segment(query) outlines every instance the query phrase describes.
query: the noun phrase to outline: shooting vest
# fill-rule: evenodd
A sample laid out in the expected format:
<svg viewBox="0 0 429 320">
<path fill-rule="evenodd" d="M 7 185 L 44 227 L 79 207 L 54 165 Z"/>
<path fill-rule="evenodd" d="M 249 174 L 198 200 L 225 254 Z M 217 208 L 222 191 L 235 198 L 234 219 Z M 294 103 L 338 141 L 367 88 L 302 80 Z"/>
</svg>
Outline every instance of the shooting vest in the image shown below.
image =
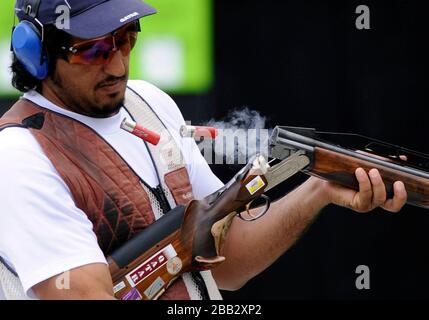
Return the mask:
<svg viewBox="0 0 429 320">
<path fill-rule="evenodd" d="M 160 143 L 156 146 L 146 144 L 156 170 L 160 184 L 155 190 L 143 182 L 118 153 L 100 136 L 90 128 L 76 120 L 41 107 L 24 99 L 19 100 L 0 120 L 0 131 L 9 127 L 23 127 L 28 128 L 71 191 L 76 206 L 86 213 L 93 226 L 100 247 L 106 256 L 177 205 L 185 205 L 193 199 L 192 187 L 190 183 L 188 173 L 184 164 L 181 151 L 164 125 L 144 99 L 131 89 L 126 90 L 125 107 L 137 123 L 161 135 Z M 199 299 L 206 297 L 213 299 L 221 298 L 210 272 L 203 272 L 196 274 L 186 274 L 175 282 L 161 298 L 178 300 Z M 0 285 L 3 283 L 7 280 L 0 278 Z M 16 286 L 16 279 L 12 279 L 13 286 Z M 8 274 L 2 265 L 4 272 L 0 274 Z M 0 272 L 2 266 L 0 260 Z"/>
</svg>

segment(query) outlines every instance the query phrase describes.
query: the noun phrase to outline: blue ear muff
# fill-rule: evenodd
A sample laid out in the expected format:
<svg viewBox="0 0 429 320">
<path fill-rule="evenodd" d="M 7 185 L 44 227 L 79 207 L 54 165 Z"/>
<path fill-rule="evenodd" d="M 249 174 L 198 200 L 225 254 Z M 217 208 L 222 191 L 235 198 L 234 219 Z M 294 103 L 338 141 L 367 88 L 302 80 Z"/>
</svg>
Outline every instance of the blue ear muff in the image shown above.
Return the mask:
<svg viewBox="0 0 429 320">
<path fill-rule="evenodd" d="M 46 78 L 48 74 L 48 60 L 46 55 L 44 52 L 40 34 L 35 26 L 30 21 L 21 21 L 15 28 L 12 35 L 12 44 L 13 50 L 17 58 L 23 65 L 28 72 L 34 77 L 40 80 L 42 80 Z"/>
</svg>

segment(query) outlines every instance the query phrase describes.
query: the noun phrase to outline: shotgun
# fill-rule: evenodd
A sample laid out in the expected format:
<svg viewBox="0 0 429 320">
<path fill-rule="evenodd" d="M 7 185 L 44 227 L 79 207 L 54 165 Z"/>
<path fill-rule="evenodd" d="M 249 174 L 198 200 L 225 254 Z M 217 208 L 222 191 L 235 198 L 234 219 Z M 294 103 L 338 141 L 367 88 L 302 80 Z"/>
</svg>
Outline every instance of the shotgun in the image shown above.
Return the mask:
<svg viewBox="0 0 429 320">
<path fill-rule="evenodd" d="M 107 259 L 114 286 L 115 297 L 122 300 L 154 300 L 160 297 L 165 291 L 182 273 L 212 269 L 221 263 L 226 259 L 220 253 L 229 227 L 234 217 L 238 215 L 242 220 L 253 221 L 263 216 L 268 210 L 270 206 L 270 199 L 263 194 L 281 182 L 278 178 L 279 174 L 286 179 L 308 165 L 309 159 L 298 152 L 274 166 L 270 166 L 264 156 L 256 155 L 223 187 L 214 193 L 201 200 L 192 200 L 186 207 L 178 206 L 159 219 L 111 254 Z M 249 211 L 252 204 L 256 199 L 262 199 L 263 204 L 259 206 L 259 213 L 255 214 Z"/>
<path fill-rule="evenodd" d="M 153 300 L 159 298 L 172 283 L 183 273 L 212 269 L 224 261 L 221 251 L 228 230 L 233 218 L 237 216 L 246 221 L 252 221 L 260 218 L 269 210 L 270 199 L 263 194 L 300 171 L 357 190 L 358 185 L 354 172 L 359 166 L 367 171 L 373 168 L 379 169 L 384 181 L 389 198 L 393 193 L 393 182 L 403 181 L 408 193 L 408 204 L 429 208 L 429 156 L 418 152 L 359 135 L 319 132 L 314 129 L 277 126 L 269 139 L 269 149 L 272 160 L 269 164 L 264 156 L 256 155 L 221 189 L 201 200 L 192 200 L 186 207 L 178 206 L 151 225 L 114 252 L 107 258 L 114 286 L 115 297 L 124 300 Z M 248 210 L 256 199 L 262 199 L 265 203 L 258 214 L 254 215 Z"/>
</svg>

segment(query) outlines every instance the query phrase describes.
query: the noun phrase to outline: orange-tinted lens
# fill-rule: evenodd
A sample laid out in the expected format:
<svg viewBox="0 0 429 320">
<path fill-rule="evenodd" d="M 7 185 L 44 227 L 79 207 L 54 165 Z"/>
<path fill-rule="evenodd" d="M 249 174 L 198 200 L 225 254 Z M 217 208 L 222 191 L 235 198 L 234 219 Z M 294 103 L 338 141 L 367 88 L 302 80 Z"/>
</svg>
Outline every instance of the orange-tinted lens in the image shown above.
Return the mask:
<svg viewBox="0 0 429 320">
<path fill-rule="evenodd" d="M 70 54 L 69 59 L 69 63 L 73 64 L 94 65 L 100 65 L 106 63 L 113 49 L 114 49 L 113 39 L 110 35 L 108 38 L 101 39 L 83 43 L 74 46 L 76 53 Z"/>
<path fill-rule="evenodd" d="M 94 65 L 99 65 L 108 64 L 117 50 L 121 50 L 122 56 L 128 56 L 135 45 L 137 40 L 137 32 L 128 29 L 119 30 L 117 34 L 93 40 L 81 42 L 73 46 L 76 52 L 69 54 L 69 63 L 73 64 Z"/>
<path fill-rule="evenodd" d="M 136 43 L 137 39 L 137 32 L 132 32 L 130 31 L 126 33 L 121 37 L 119 37 L 119 35 L 115 37 L 116 41 L 116 48 L 121 51 L 123 56 L 125 57 L 129 55 L 131 51 L 134 47 Z"/>
</svg>

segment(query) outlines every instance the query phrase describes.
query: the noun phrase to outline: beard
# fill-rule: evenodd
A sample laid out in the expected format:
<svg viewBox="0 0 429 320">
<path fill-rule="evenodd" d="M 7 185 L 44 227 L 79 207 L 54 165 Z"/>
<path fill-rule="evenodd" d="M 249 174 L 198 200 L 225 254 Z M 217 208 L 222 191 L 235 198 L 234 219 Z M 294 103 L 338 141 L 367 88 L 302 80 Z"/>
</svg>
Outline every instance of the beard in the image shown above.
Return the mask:
<svg viewBox="0 0 429 320">
<path fill-rule="evenodd" d="M 87 112 L 87 114 L 86 115 L 91 117 L 98 118 L 107 118 L 112 116 L 118 113 L 124 104 L 124 100 L 123 94 L 118 100 L 119 93 L 112 95 L 112 102 L 107 104 L 101 105 L 86 105 L 85 108 Z M 83 105 L 78 107 L 83 108 Z"/>
<path fill-rule="evenodd" d="M 98 118 L 108 118 L 118 113 L 124 104 L 125 96 L 125 92 L 120 92 L 107 95 L 109 101 L 102 103 L 86 98 L 77 90 L 73 90 L 70 86 L 64 84 L 64 82 L 59 75 L 55 73 L 51 79 L 54 86 L 54 91 L 68 109 L 72 111 L 89 117 Z M 117 81 L 126 81 L 127 77 L 126 76 L 118 78 L 110 76 L 95 86 L 94 91 L 102 87 L 104 83 L 109 83 Z"/>
</svg>

